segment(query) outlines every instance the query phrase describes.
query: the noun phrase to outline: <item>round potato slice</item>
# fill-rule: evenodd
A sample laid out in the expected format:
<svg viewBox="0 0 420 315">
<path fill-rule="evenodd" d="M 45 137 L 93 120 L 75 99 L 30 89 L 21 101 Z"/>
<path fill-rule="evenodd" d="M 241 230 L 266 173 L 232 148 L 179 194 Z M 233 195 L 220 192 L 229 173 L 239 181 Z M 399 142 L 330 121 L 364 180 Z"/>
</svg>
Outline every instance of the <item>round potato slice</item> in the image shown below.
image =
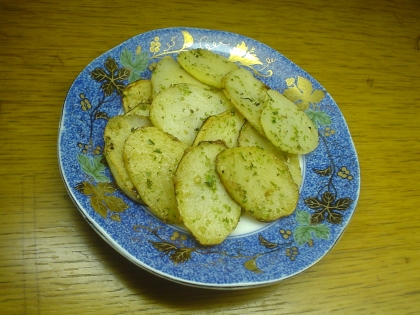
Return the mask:
<svg viewBox="0 0 420 315">
<path fill-rule="evenodd" d="M 309 117 L 292 102 L 280 93 L 274 90 L 268 90 L 267 96 L 261 116 L 261 124 L 264 130 L 266 136 L 276 147 L 285 152 L 296 154 L 307 154 L 314 150 L 318 145 L 318 130 Z"/>
<path fill-rule="evenodd" d="M 176 137 L 181 141 L 189 145 L 193 144 L 196 135 L 204 120 L 213 115 L 219 114 L 233 107 L 230 103 L 222 94 L 192 84 L 181 83 L 172 86 L 158 94 L 152 103 L 149 116 L 154 126 L 158 127 Z"/>
<path fill-rule="evenodd" d="M 296 154 L 287 153 L 282 151 L 271 143 L 268 139 L 256 131 L 250 123 L 246 122 L 242 127 L 239 134 L 238 141 L 238 146 L 254 146 L 259 147 L 265 150 L 274 154 L 288 166 L 294 180 L 296 184 L 300 187 L 302 180 L 302 173 L 300 165 L 299 156 Z"/>
<path fill-rule="evenodd" d="M 135 129 L 146 126 L 151 126 L 151 122 L 147 117 L 134 115 L 130 116 L 124 115 L 118 115 L 109 119 L 109 120 L 104 130 L 103 138 L 105 143 L 104 148 L 104 155 L 108 165 L 118 187 L 131 199 L 140 203 L 144 203 L 131 180 L 124 163 L 123 156 L 123 149 L 126 140 Z"/>
<path fill-rule="evenodd" d="M 275 220 L 293 213 L 297 204 L 299 194 L 298 189 L 286 164 L 278 159 L 275 155 L 257 147 L 239 147 L 223 150 L 216 158 L 216 170 L 221 180 L 227 191 L 236 202 L 241 205 L 244 210 L 258 220 L 267 222 Z"/>
<path fill-rule="evenodd" d="M 177 169 L 174 183 L 177 203 L 184 224 L 201 244 L 206 245 L 213 245 L 221 243 L 236 227 L 239 221 L 241 213 L 241 207 L 235 202 L 234 202 L 226 191 L 217 174 L 215 168 L 215 159 L 217 155 L 227 147 L 221 142 L 201 142 L 198 146 L 190 147 L 181 160 Z"/>
<path fill-rule="evenodd" d="M 245 118 L 238 112 L 236 110 L 232 109 L 217 115 L 211 116 L 204 122 L 196 136 L 193 145 L 198 145 L 202 141 L 215 141 L 220 140 L 224 142 L 229 148 L 238 146 L 238 138 L 241 128 L 245 122 Z"/>
<path fill-rule="evenodd" d="M 133 183 L 141 197 L 153 213 L 162 220 L 167 223 L 178 223 L 182 222 L 176 203 L 174 190 L 173 179 L 177 166 L 187 146 L 169 134 L 164 132 L 156 127 L 144 127 L 136 130 L 128 137 L 125 143 L 123 154 L 125 165 Z"/>
</svg>

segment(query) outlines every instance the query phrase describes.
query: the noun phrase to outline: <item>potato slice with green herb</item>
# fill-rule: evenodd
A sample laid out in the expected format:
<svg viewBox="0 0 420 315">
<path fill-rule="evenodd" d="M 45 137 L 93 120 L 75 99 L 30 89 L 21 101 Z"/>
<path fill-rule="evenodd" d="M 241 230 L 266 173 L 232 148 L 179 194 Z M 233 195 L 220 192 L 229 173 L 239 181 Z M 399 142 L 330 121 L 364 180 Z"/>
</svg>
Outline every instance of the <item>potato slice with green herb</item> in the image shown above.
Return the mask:
<svg viewBox="0 0 420 315">
<path fill-rule="evenodd" d="M 129 111 L 124 114 L 127 115 L 133 115 L 144 116 L 148 117 L 150 115 L 150 111 L 151 103 L 148 104 L 146 103 L 142 104 L 139 104 L 135 107 Z"/>
<path fill-rule="evenodd" d="M 254 127 L 257 131 L 264 135 L 264 131 L 261 125 L 260 119 L 261 113 L 264 107 L 264 102 L 266 98 L 266 93 L 269 87 L 252 75 L 252 73 L 245 69 L 240 68 L 229 73 L 223 78 L 222 83 L 223 91 L 228 99 L 230 100 L 235 107 Z"/>
<path fill-rule="evenodd" d="M 222 89 L 222 78 L 228 73 L 239 68 L 238 66 L 227 58 L 208 50 L 199 48 L 182 52 L 178 55 L 177 60 L 182 67 L 189 73 L 197 79 L 202 82 L 218 89 Z"/>
<path fill-rule="evenodd" d="M 253 147 L 240 147 L 227 149 L 218 154 L 216 158 L 216 170 L 223 184 L 227 191 L 231 196 L 242 208 L 256 219 L 262 221 L 272 221 L 293 213 L 297 204 L 299 193 L 298 189 L 286 164 L 280 160 L 274 155 L 260 148 L 251 146 Z"/>
<path fill-rule="evenodd" d="M 104 130 L 103 138 L 105 143 L 104 148 L 104 155 L 108 165 L 118 187 L 130 198 L 135 201 L 142 203 L 143 202 L 130 178 L 130 177 L 125 167 L 123 157 L 123 149 L 126 140 L 135 129 L 145 126 L 152 126 L 150 121 L 147 117 L 133 116 L 120 115 L 110 118 Z"/>
<path fill-rule="evenodd" d="M 173 135 L 183 142 L 189 145 L 193 143 L 196 136 L 204 120 L 213 115 L 221 113 L 232 108 L 232 105 L 219 93 L 191 84 L 175 84 L 158 94 L 152 103 L 150 111 L 150 119 L 155 126 Z"/>
<path fill-rule="evenodd" d="M 181 160 L 177 169 L 174 183 L 177 203 L 184 224 L 192 233 L 199 242 L 204 245 L 213 245 L 221 243 L 236 227 L 239 221 L 241 213 L 241 207 L 235 202 L 234 202 L 226 191 L 217 174 L 215 168 L 215 157 L 227 147 L 221 142 L 201 142 L 198 146 L 190 147 Z"/>
<path fill-rule="evenodd" d="M 153 99 L 162 91 L 168 89 L 172 85 L 181 83 L 185 83 L 194 84 L 201 87 L 205 88 L 209 88 L 209 86 L 201 82 L 195 78 L 181 67 L 179 63 L 171 57 L 164 57 L 157 63 L 151 77 L 152 91 L 152 95 Z"/>
<path fill-rule="evenodd" d="M 314 150 L 318 145 L 318 130 L 309 117 L 292 102 L 280 93 L 274 90 L 268 91 L 264 109 L 261 114 L 261 124 L 264 130 L 266 136 L 276 147 L 285 152 L 296 154 L 307 154 Z"/>
<path fill-rule="evenodd" d="M 237 142 L 239 134 L 241 128 L 245 122 L 245 118 L 238 112 L 234 108 L 217 115 L 211 116 L 205 120 L 205 121 L 198 132 L 194 141 L 194 145 L 198 145 L 202 141 L 213 141 L 220 140 L 224 142 L 229 148 L 237 146 Z"/>
<path fill-rule="evenodd" d="M 177 166 L 187 146 L 172 136 L 156 127 L 144 127 L 136 130 L 129 136 L 125 143 L 123 155 L 125 164 L 131 179 L 141 197 L 153 213 L 162 220 L 167 223 L 179 223 L 182 221 L 176 204 L 173 179 Z"/>
<path fill-rule="evenodd" d="M 152 88 L 150 80 L 138 80 L 131 83 L 125 87 L 122 93 L 122 105 L 125 113 L 127 113 L 139 105 L 150 104 L 152 100 Z"/>
<path fill-rule="evenodd" d="M 254 146 L 259 147 L 272 153 L 278 157 L 281 160 L 287 164 L 292 175 L 293 179 L 298 186 L 300 186 L 302 182 L 302 176 L 299 158 L 299 156 L 295 154 L 286 153 L 282 151 L 271 143 L 268 139 L 257 132 L 249 122 L 246 122 L 241 129 L 239 134 L 238 141 L 238 146 Z"/>
</svg>

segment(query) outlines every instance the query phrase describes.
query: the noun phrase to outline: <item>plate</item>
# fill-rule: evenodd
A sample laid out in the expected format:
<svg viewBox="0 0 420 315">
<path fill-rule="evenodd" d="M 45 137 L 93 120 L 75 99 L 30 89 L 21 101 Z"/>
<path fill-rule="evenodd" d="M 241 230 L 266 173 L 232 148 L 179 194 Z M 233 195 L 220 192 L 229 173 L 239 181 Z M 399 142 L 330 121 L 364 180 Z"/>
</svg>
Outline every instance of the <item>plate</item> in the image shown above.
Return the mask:
<svg viewBox="0 0 420 315">
<path fill-rule="evenodd" d="M 315 79 L 280 53 L 262 43 L 247 37 L 227 32 L 193 28 L 167 28 L 150 31 L 131 38 L 93 60 L 76 78 L 69 90 L 64 103 L 59 127 L 58 152 L 60 171 L 69 194 L 82 215 L 97 233 L 121 254 L 135 264 L 156 275 L 183 284 L 198 287 L 216 289 L 236 289 L 256 287 L 275 283 L 298 274 L 312 266 L 327 254 L 337 242 L 348 224 L 355 210 L 360 188 L 360 171 L 356 151 L 344 118 L 337 105 L 330 95 Z M 121 92 L 125 85 L 135 80 L 150 78 L 153 65 L 160 59 L 167 56 L 175 57 L 180 52 L 196 48 L 205 48 L 221 54 L 248 70 L 273 89 L 278 90 L 300 107 L 317 124 L 320 140 L 318 148 L 309 154 L 301 157 L 303 182 L 296 211 L 290 216 L 268 224 L 256 222 L 244 216 L 237 228 L 221 245 L 209 247 L 200 246 L 185 228 L 165 224 L 150 213 L 147 208 L 133 202 L 117 189 L 102 154 L 104 144 L 102 134 L 109 118 L 122 113 Z"/>
</svg>

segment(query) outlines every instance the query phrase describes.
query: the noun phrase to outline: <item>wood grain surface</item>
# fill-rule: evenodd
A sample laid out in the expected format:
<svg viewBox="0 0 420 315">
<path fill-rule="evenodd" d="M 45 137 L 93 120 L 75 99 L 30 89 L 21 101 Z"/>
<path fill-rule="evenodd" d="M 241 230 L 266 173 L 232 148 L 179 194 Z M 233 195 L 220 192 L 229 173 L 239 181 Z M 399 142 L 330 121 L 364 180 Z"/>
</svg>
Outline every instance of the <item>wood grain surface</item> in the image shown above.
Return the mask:
<svg viewBox="0 0 420 315">
<path fill-rule="evenodd" d="M 0 0 L 0 216 L 0 314 L 191 314 L 379 314 L 420 314 L 420 191 L 418 182 L 420 177 L 420 4 L 418 0 L 367 0 L 225 1 L 105 1 Z M 230 31 L 254 38 L 276 49 L 314 76 L 333 96 L 347 120 L 360 159 L 362 183 L 360 199 L 353 219 L 338 243 L 324 259 L 302 274 L 271 286 L 240 291 L 213 291 L 179 285 L 157 277 L 137 267 L 117 253 L 94 232 L 82 217 L 68 195 L 60 175 L 57 158 L 57 135 L 62 105 L 71 84 L 80 71 L 93 59 L 126 39 L 149 30 L 171 26 L 186 26 Z"/>
</svg>

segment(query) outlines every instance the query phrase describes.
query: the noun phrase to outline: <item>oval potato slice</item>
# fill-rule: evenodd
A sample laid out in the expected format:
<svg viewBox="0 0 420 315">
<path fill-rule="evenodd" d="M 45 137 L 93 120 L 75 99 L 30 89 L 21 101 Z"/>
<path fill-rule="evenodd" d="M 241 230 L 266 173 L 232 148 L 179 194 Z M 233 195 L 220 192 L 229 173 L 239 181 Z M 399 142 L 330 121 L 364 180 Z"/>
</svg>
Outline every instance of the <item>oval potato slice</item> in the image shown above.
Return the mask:
<svg viewBox="0 0 420 315">
<path fill-rule="evenodd" d="M 234 202 L 226 191 L 217 174 L 215 168 L 215 159 L 217 155 L 227 147 L 221 142 L 202 142 L 197 146 L 188 149 L 178 165 L 175 178 L 175 192 L 179 210 L 185 225 L 202 245 L 213 245 L 221 243 L 236 227 L 239 221 L 241 213 L 241 207 L 235 202 Z"/>
<path fill-rule="evenodd" d="M 216 156 L 216 170 L 221 180 L 227 191 L 231 196 L 242 208 L 257 220 L 267 222 L 275 220 L 293 213 L 297 204 L 299 195 L 298 188 L 292 177 L 286 164 L 280 160 L 274 155 L 258 147 L 238 147 L 224 150 Z"/>
<path fill-rule="evenodd" d="M 202 82 L 218 89 L 222 89 L 222 78 L 228 73 L 239 68 L 236 64 L 226 58 L 211 51 L 199 48 L 182 52 L 177 56 L 177 60 L 181 66 L 184 69 L 198 80 Z"/>
<path fill-rule="evenodd" d="M 286 153 L 282 151 L 272 144 L 267 138 L 263 136 L 255 130 L 249 122 L 246 122 L 241 129 L 239 134 L 238 141 L 238 146 L 254 146 L 259 147 L 277 156 L 281 160 L 287 164 L 292 175 L 293 179 L 298 186 L 300 186 L 302 182 L 302 174 L 300 165 L 299 156 L 295 154 Z"/>
<path fill-rule="evenodd" d="M 225 76 L 222 81 L 223 92 L 224 92 L 226 96 L 240 113 L 252 124 L 257 131 L 264 135 L 264 131 L 261 125 L 260 119 L 266 97 L 266 93 L 269 87 L 259 80 L 254 77 L 252 73 L 245 69 L 239 67 L 239 69 L 232 71 Z"/>
<path fill-rule="evenodd" d="M 232 105 L 219 93 L 191 84 L 182 83 L 174 85 L 163 91 L 158 94 L 152 104 L 150 111 L 150 118 L 154 126 L 158 127 L 164 131 L 169 133 L 188 145 L 192 145 L 197 133 L 201 126 L 204 120 L 213 115 L 219 114 L 232 108 Z"/>
<path fill-rule="evenodd" d="M 123 157 L 123 152 L 125 141 L 134 130 L 140 127 L 147 126 L 151 126 L 151 122 L 147 117 L 120 115 L 110 118 L 104 130 L 103 139 L 104 137 L 104 155 L 108 165 L 118 187 L 131 199 L 140 203 L 144 203 L 131 180 L 129 175 L 125 167 Z"/>
<path fill-rule="evenodd" d="M 131 83 L 125 87 L 122 93 L 122 105 L 125 113 L 127 113 L 139 105 L 151 104 L 152 98 L 152 86 L 150 80 L 138 80 Z"/>
<path fill-rule="evenodd" d="M 125 165 L 132 181 L 141 197 L 153 213 L 162 220 L 167 223 L 179 223 L 182 221 L 176 204 L 173 179 L 177 166 L 184 153 L 187 146 L 169 134 L 155 127 L 144 127 L 136 130 L 128 137 L 125 143 L 123 154 Z"/>
<path fill-rule="evenodd" d="M 268 139 L 277 147 L 282 151 L 294 154 L 307 154 L 314 150 L 318 145 L 318 130 L 309 117 L 292 102 L 280 93 L 274 90 L 267 91 L 267 98 L 264 109 L 261 114 L 261 124 Z"/>
<path fill-rule="evenodd" d="M 181 83 L 185 83 L 194 84 L 201 87 L 206 88 L 210 87 L 199 81 L 181 67 L 179 63 L 171 57 L 164 57 L 157 63 L 151 77 L 152 92 L 152 96 L 153 100 L 161 91 L 168 89 L 172 85 Z"/>
<path fill-rule="evenodd" d="M 233 109 L 224 112 L 220 114 L 208 117 L 203 124 L 198 132 L 194 141 L 193 145 L 198 145 L 202 141 L 215 141 L 220 140 L 224 142 L 229 148 L 238 146 L 238 138 L 241 128 L 245 122 L 245 118 L 238 112 Z"/>
</svg>

